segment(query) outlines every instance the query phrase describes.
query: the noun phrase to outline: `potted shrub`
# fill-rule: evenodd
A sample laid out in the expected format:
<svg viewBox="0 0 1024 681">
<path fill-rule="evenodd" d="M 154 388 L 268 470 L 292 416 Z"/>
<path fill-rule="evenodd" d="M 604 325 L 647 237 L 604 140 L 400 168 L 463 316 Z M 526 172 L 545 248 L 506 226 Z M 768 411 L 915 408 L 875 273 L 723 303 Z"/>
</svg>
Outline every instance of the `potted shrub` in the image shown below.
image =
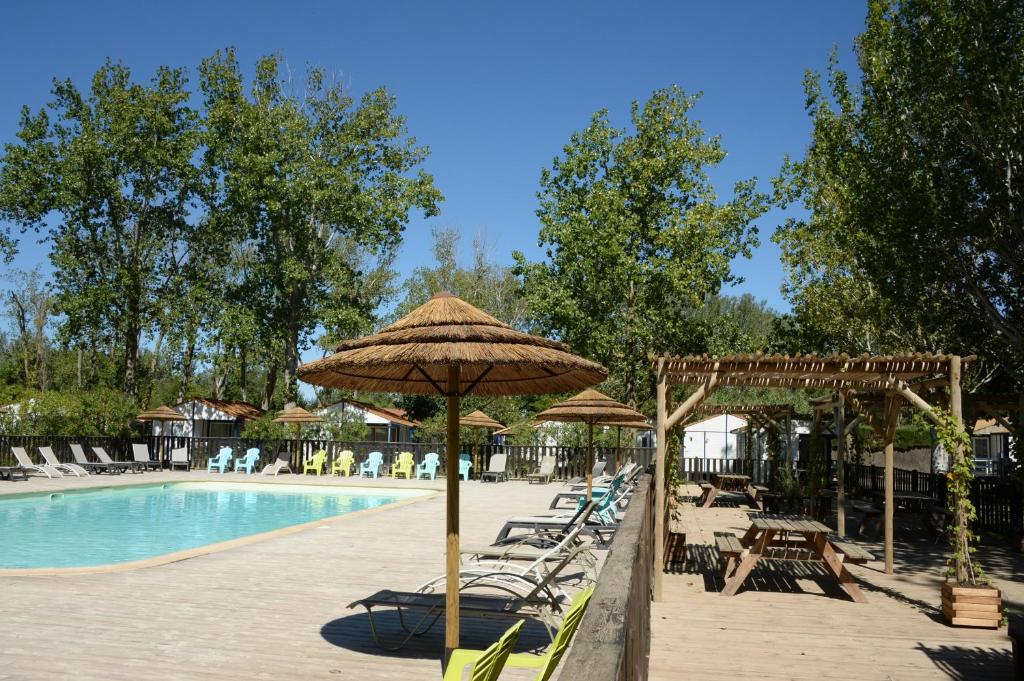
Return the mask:
<svg viewBox="0 0 1024 681">
<path fill-rule="evenodd" d="M 962 425 L 949 414 L 936 409 L 938 439 L 951 457 L 950 469 L 947 475 L 947 501 L 954 518 L 948 534 L 952 551 L 947 563 L 947 578 L 941 589 L 942 610 L 946 621 L 953 626 L 998 628 L 1002 622 L 1001 593 L 991 583 L 973 557 L 975 537 L 969 524 L 976 518 L 976 511 L 970 499 L 973 465 L 965 453 L 970 450 L 971 442 Z"/>
</svg>

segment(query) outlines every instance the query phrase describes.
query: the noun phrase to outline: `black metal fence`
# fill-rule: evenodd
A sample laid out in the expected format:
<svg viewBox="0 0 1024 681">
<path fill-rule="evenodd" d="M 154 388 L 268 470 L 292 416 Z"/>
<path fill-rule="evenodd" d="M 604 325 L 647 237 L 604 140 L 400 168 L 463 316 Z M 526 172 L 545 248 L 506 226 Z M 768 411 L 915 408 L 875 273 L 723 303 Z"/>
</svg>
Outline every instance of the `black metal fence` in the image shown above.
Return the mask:
<svg viewBox="0 0 1024 681">
<path fill-rule="evenodd" d="M 382 472 L 386 474 L 401 452 L 411 452 L 418 465 L 431 452 L 438 453 L 440 465 L 438 474 L 445 475 L 445 443 L 410 443 L 354 442 L 310 439 L 292 440 L 262 440 L 238 438 L 155 436 L 139 439 L 97 437 L 0 436 L 0 465 L 14 465 L 11 447 L 22 446 L 38 462 L 38 446 L 51 446 L 61 462 L 73 462 L 70 444 L 82 444 L 91 458 L 93 445 L 103 447 L 114 459 L 132 459 L 132 444 L 143 442 L 148 446 L 151 459 L 169 464 L 172 449 L 185 448 L 192 468 L 205 468 L 208 460 L 225 447 L 231 448 L 235 456 L 241 456 L 249 449 L 259 450 L 258 470 L 277 459 L 280 453 L 288 454 L 292 470 L 301 471 L 303 463 L 321 449 L 327 453 L 326 470 L 330 472 L 333 462 L 345 451 L 352 451 L 356 465 L 366 460 L 371 452 L 381 452 L 383 460 Z M 498 445 L 463 446 L 463 453 L 470 455 L 473 464 L 472 475 L 477 477 L 481 469 L 486 470 L 493 454 L 506 454 L 506 470 L 510 477 L 521 478 L 536 470 L 547 455 L 556 457 L 555 479 L 567 479 L 583 475 L 586 468 L 586 447 Z M 654 453 L 653 448 L 595 447 L 595 459 L 605 462 L 609 472 L 625 462 L 634 462 L 646 467 L 651 461 Z"/>
<path fill-rule="evenodd" d="M 1021 488 L 1012 478 L 984 476 L 973 479 L 971 498 L 977 510 L 976 528 L 995 531 L 1024 530 L 1024 505 Z M 683 458 L 680 463 L 682 478 L 694 481 L 709 481 L 715 474 L 741 474 L 751 476 L 752 483 L 772 486 L 773 479 L 771 462 L 764 460 Z M 945 506 L 947 501 L 947 480 L 945 475 L 895 468 L 894 473 L 894 491 L 925 494 L 931 497 L 937 506 Z M 884 467 L 880 466 L 845 463 L 844 480 L 847 493 L 855 497 L 884 493 Z"/>
</svg>

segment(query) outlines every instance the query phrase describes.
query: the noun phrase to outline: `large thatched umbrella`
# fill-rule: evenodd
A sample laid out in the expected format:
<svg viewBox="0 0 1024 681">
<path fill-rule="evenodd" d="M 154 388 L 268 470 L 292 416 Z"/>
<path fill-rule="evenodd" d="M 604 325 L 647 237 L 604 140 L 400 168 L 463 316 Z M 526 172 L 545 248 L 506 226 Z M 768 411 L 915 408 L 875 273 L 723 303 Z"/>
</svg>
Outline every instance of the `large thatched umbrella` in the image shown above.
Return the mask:
<svg viewBox="0 0 1024 681">
<path fill-rule="evenodd" d="M 505 426 L 499 422 L 490 417 L 481 410 L 475 410 L 469 414 L 460 418 L 460 427 L 476 428 L 494 431 L 504 430 Z M 474 464 L 479 477 L 480 470 L 478 453 L 476 445 L 474 443 Z"/>
<path fill-rule="evenodd" d="M 296 454 L 299 458 L 297 464 L 301 464 L 301 432 L 302 424 L 309 423 L 319 423 L 323 421 L 322 418 L 311 413 L 294 403 L 288 403 L 283 410 L 279 412 L 273 420 L 274 423 L 291 424 L 295 424 L 296 442 Z"/>
<path fill-rule="evenodd" d="M 588 389 L 563 402 L 559 403 L 540 413 L 535 417 L 535 421 L 574 422 L 585 423 L 588 427 L 588 443 L 586 469 L 587 483 L 587 500 L 592 497 L 592 474 L 594 454 L 593 447 L 593 428 L 595 424 L 634 423 L 647 420 L 642 414 L 596 390 Z"/>
<path fill-rule="evenodd" d="M 307 382 L 332 387 L 413 394 L 439 394 L 447 397 L 447 424 L 446 615 L 445 662 L 459 643 L 459 492 L 458 477 L 460 397 L 470 393 L 488 395 L 537 394 L 578 389 L 601 382 L 608 373 L 601 365 L 571 354 L 565 344 L 520 332 L 445 291 L 377 334 L 340 343 L 334 355 L 305 364 L 298 369 L 298 377 Z"/>
</svg>

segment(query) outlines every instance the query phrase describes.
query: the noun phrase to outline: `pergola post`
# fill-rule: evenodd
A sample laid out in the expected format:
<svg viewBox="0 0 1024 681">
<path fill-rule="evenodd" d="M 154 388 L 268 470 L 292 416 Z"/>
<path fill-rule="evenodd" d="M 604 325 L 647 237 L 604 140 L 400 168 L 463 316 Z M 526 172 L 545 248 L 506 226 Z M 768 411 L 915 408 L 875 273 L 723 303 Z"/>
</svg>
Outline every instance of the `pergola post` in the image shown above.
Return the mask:
<svg viewBox="0 0 1024 681">
<path fill-rule="evenodd" d="M 656 447 L 655 494 L 653 585 L 653 601 L 662 601 L 664 553 L 665 509 L 665 473 L 667 461 L 667 378 L 663 358 L 659 358 L 657 368 L 656 407 Z"/>
<path fill-rule="evenodd" d="M 898 414 L 898 400 L 894 393 L 887 391 L 884 406 L 884 421 L 882 429 L 883 433 L 884 455 L 885 502 L 884 517 L 885 544 L 884 551 L 885 574 L 893 574 L 894 553 L 893 548 L 894 525 L 894 437 Z"/>
<path fill-rule="evenodd" d="M 950 413 L 956 426 L 963 427 L 963 412 L 961 386 L 961 357 L 954 356 L 950 359 L 949 370 L 949 387 L 950 395 L 949 399 Z M 965 535 L 968 524 L 962 506 L 957 500 L 954 510 L 955 518 L 954 525 L 956 529 L 958 546 L 966 547 L 967 543 Z M 965 563 L 970 557 L 965 555 L 965 560 L 957 561 L 955 568 L 957 583 L 962 584 L 967 583 L 967 569 Z M 948 453 L 953 459 L 951 463 L 951 468 L 960 462 L 965 453 L 959 447 L 954 451 Z"/>
<path fill-rule="evenodd" d="M 844 537 L 846 520 L 845 515 L 845 471 L 846 449 L 845 414 L 845 398 L 841 391 L 836 392 L 836 405 L 834 409 L 834 430 L 836 435 L 837 485 L 837 533 L 839 537 Z"/>
</svg>

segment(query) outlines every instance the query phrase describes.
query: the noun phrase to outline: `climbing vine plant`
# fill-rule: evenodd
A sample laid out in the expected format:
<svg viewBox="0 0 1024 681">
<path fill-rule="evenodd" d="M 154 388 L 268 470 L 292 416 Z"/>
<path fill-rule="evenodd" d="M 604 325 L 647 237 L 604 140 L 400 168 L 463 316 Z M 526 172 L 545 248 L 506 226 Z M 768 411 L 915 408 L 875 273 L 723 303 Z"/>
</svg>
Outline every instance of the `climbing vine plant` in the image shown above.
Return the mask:
<svg viewBox="0 0 1024 681">
<path fill-rule="evenodd" d="M 952 551 L 947 563 L 947 576 L 955 578 L 957 583 L 976 585 L 980 582 L 985 583 L 987 579 L 980 565 L 973 559 L 976 537 L 971 528 L 971 523 L 978 517 L 970 497 L 973 474 L 973 462 L 964 453 L 970 451 L 971 441 L 963 426 L 948 412 L 941 409 L 934 409 L 937 440 L 951 457 L 950 467 L 947 476 L 947 503 L 953 514 L 953 521 L 949 529 L 949 540 Z"/>
</svg>

